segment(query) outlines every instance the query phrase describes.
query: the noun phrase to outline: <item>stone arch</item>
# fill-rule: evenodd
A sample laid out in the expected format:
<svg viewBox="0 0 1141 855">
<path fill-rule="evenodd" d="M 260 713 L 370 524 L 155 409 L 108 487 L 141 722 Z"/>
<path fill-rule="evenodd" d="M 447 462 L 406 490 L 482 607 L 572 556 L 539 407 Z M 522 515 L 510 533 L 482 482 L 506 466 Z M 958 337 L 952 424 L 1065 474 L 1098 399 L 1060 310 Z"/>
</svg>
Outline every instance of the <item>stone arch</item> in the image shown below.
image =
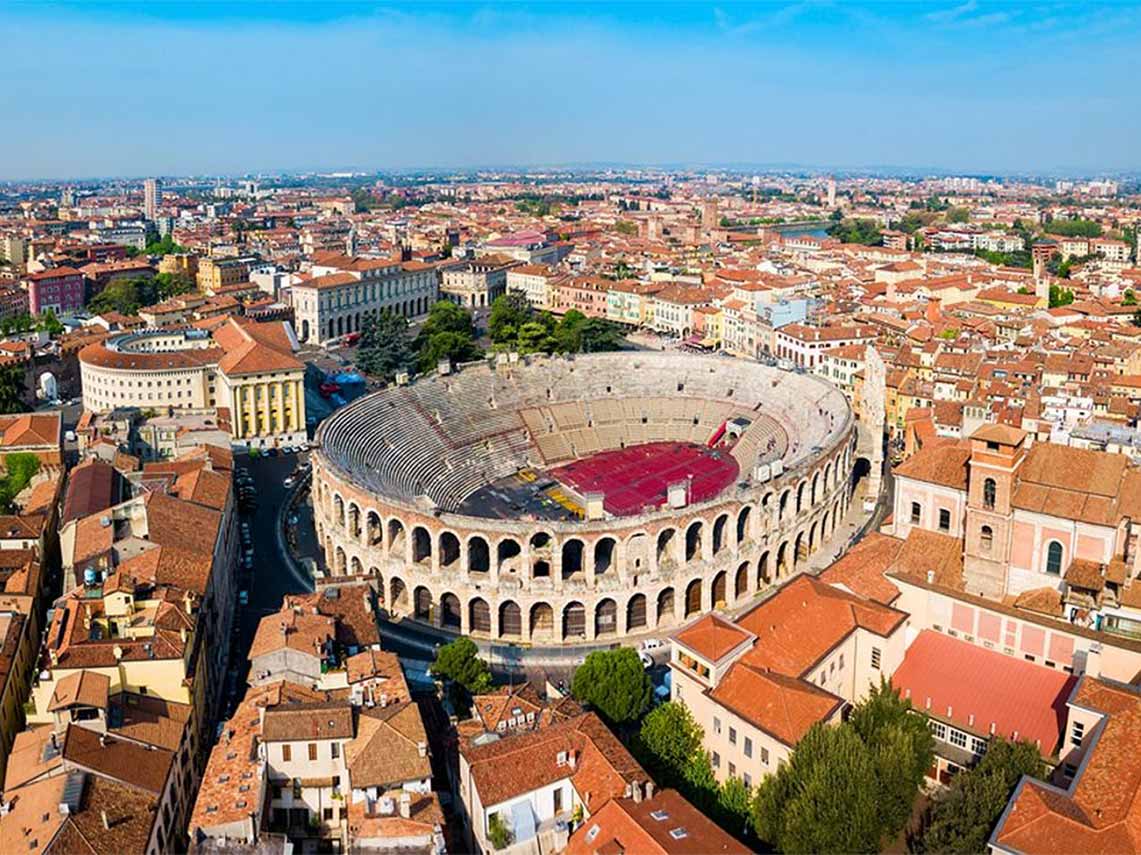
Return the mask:
<svg viewBox="0 0 1141 855">
<path fill-rule="evenodd" d="M 611 598 L 607 597 L 599 602 L 595 610 L 595 636 L 598 637 L 616 634 L 618 629 L 617 614 L 617 603 Z"/>
<path fill-rule="evenodd" d="M 722 608 L 728 605 L 727 575 L 725 571 L 720 571 L 714 576 L 711 586 L 711 604 L 712 608 Z"/>
<path fill-rule="evenodd" d="M 825 493 L 833 486 L 832 481 L 832 464 L 830 460 L 825 466 L 823 473 L 823 486 Z"/>
<path fill-rule="evenodd" d="M 695 560 L 700 561 L 702 558 L 702 541 L 704 529 L 704 524 L 702 520 L 695 520 L 686 528 L 685 543 L 685 551 L 684 556 L 687 563 Z"/>
<path fill-rule="evenodd" d="M 808 485 L 808 481 L 801 481 L 797 487 L 796 494 L 796 513 L 798 514 L 804 509 L 804 497 L 806 489 Z"/>
<path fill-rule="evenodd" d="M 350 570 L 352 575 L 357 576 L 363 575 L 364 569 L 360 558 L 354 555 L 351 559 L 350 564 Z"/>
<path fill-rule="evenodd" d="M 676 561 L 676 548 L 674 544 L 676 537 L 676 530 L 672 528 L 667 528 L 662 530 L 658 533 L 656 547 L 656 553 L 657 563 L 659 568 L 667 568 L 673 566 Z"/>
<path fill-rule="evenodd" d="M 628 632 L 632 632 L 636 630 L 645 628 L 647 625 L 647 606 L 645 594 L 640 593 L 636 593 L 627 601 L 626 627 Z"/>
<path fill-rule="evenodd" d="M 780 544 L 777 552 L 775 572 L 775 578 L 779 580 L 788 575 L 790 571 L 788 549 L 789 545 L 787 540 Z"/>
<path fill-rule="evenodd" d="M 656 625 L 661 626 L 668 625 L 674 621 L 676 616 L 675 595 L 673 587 L 667 587 L 658 594 L 657 601 L 657 616 Z"/>
<path fill-rule="evenodd" d="M 475 597 L 468 604 L 468 624 L 469 632 L 476 633 L 491 633 L 491 617 L 490 608 L 486 600 L 480 597 Z"/>
<path fill-rule="evenodd" d="M 807 545 L 807 550 L 809 555 L 813 554 L 816 550 L 818 546 L 816 535 L 817 531 L 817 522 L 813 522 L 809 530 Z"/>
<path fill-rule="evenodd" d="M 566 579 L 583 572 L 583 560 L 584 546 L 582 541 L 577 538 L 570 538 L 563 543 L 561 552 L 562 566 L 562 578 Z"/>
<path fill-rule="evenodd" d="M 735 576 L 734 593 L 735 600 L 738 601 L 742 598 L 747 595 L 748 589 L 749 569 L 749 562 L 745 561 L 739 566 Z"/>
<path fill-rule="evenodd" d="M 830 519 L 829 511 L 826 510 L 821 518 L 820 535 L 821 546 L 830 533 L 828 527 Z"/>
<path fill-rule="evenodd" d="M 765 551 L 758 560 L 757 571 L 757 580 L 758 586 L 771 584 L 772 580 L 772 569 L 770 566 L 770 551 Z"/>
<path fill-rule="evenodd" d="M 522 637 L 522 617 L 520 607 L 514 601 L 506 601 L 499 606 L 499 637 Z"/>
<path fill-rule="evenodd" d="M 426 528 L 422 526 L 415 526 L 412 531 L 412 559 L 413 563 L 422 564 L 430 564 L 432 556 L 432 540 L 431 536 Z"/>
<path fill-rule="evenodd" d="M 393 612 L 400 611 L 407 611 L 409 607 L 409 596 L 407 587 L 401 579 L 397 578 L 393 578 L 390 582 L 390 587 L 389 610 Z"/>
<path fill-rule="evenodd" d="M 779 501 L 778 520 L 782 521 L 786 519 L 788 512 L 789 502 L 791 495 L 791 488 L 787 488 L 781 493 Z"/>
<path fill-rule="evenodd" d="M 554 615 L 552 607 L 543 601 L 533 605 L 530 610 L 529 621 L 529 633 L 532 641 L 541 640 L 549 641 L 554 639 Z"/>
<path fill-rule="evenodd" d="M 348 506 L 348 529 L 350 534 L 355 540 L 360 538 L 361 530 L 361 514 L 360 509 L 355 503 L 351 502 Z"/>
<path fill-rule="evenodd" d="M 519 562 L 511 560 L 519 557 L 522 552 L 519 542 L 513 538 L 507 537 L 501 539 L 497 544 L 496 560 L 498 569 L 500 573 L 508 572 L 513 573 L 518 571 Z"/>
<path fill-rule="evenodd" d="M 378 513 L 374 510 L 369 510 L 366 517 L 366 532 L 367 542 L 369 546 L 377 546 L 382 545 L 383 537 L 383 527 L 381 519 Z"/>
<path fill-rule="evenodd" d="M 805 533 L 802 529 L 795 537 L 794 546 L 792 556 L 792 570 L 795 572 L 801 561 L 807 557 L 807 548 L 805 540 Z"/>
<path fill-rule="evenodd" d="M 712 555 L 717 556 L 725 546 L 725 533 L 729 518 L 728 514 L 721 514 L 714 521 L 712 532 Z"/>
<path fill-rule="evenodd" d="M 573 601 L 564 606 L 562 617 L 562 640 L 566 641 L 576 638 L 586 638 L 586 615 L 585 608 L 581 602 Z"/>
<path fill-rule="evenodd" d="M 387 530 L 388 554 L 392 557 L 403 558 L 405 550 L 405 530 L 402 522 L 396 518 L 392 518 L 388 521 Z"/>
<path fill-rule="evenodd" d="M 455 566 L 460 558 L 461 551 L 459 538 L 452 531 L 443 531 L 439 537 L 439 562 L 441 568 L 451 568 Z"/>
<path fill-rule="evenodd" d="M 432 620 L 433 604 L 432 596 L 430 590 L 424 586 L 419 586 L 414 590 L 413 603 L 413 616 L 418 620 L 429 622 Z"/>
<path fill-rule="evenodd" d="M 818 470 L 813 476 L 811 484 L 811 498 L 810 503 L 812 507 L 815 507 L 818 501 L 818 489 L 820 477 L 820 473 Z"/>
<path fill-rule="evenodd" d="M 701 612 L 702 608 L 702 582 L 700 578 L 691 581 L 686 587 L 684 605 L 684 618 L 688 618 Z"/>
<path fill-rule="evenodd" d="M 342 497 L 338 494 L 334 494 L 333 500 L 334 520 L 340 527 L 344 528 L 346 524 L 345 511 L 345 505 Z"/>
<path fill-rule="evenodd" d="M 337 545 L 335 552 L 335 566 L 334 573 L 337 575 L 346 575 L 346 570 L 347 562 L 345 550 L 341 547 Z"/>
<path fill-rule="evenodd" d="M 460 631 L 462 626 L 462 611 L 460 602 L 457 596 L 447 591 L 440 597 L 440 612 L 441 626 L 445 629 Z"/>
<path fill-rule="evenodd" d="M 594 547 L 594 570 L 597 575 L 602 575 L 612 571 L 615 567 L 617 562 L 617 542 L 614 537 L 604 536 L 596 541 Z"/>
<path fill-rule="evenodd" d="M 529 548 L 531 563 L 531 573 L 533 577 L 540 578 L 550 577 L 552 573 L 553 539 L 549 532 L 541 531 L 533 534 L 529 541 Z"/>
<path fill-rule="evenodd" d="M 752 506 L 744 505 L 738 513 L 736 527 L 736 541 L 738 545 L 742 544 L 749 536 L 749 524 L 751 520 L 752 510 Z"/>
<path fill-rule="evenodd" d="M 490 569 L 490 554 L 488 542 L 485 538 L 479 535 L 474 535 L 467 540 L 468 559 L 468 572 L 486 574 Z"/>
</svg>

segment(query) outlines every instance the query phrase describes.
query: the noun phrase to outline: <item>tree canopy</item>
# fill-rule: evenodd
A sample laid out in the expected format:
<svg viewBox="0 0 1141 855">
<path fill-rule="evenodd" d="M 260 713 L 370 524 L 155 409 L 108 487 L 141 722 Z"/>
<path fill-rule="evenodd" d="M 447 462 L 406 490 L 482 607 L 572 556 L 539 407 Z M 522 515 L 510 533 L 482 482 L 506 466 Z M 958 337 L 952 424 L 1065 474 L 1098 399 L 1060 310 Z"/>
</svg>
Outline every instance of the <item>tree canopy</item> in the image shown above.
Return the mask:
<svg viewBox="0 0 1141 855">
<path fill-rule="evenodd" d="M 473 695 L 488 691 L 492 686 L 489 668 L 485 662 L 478 657 L 478 648 L 470 638 L 461 637 L 437 649 L 435 659 L 430 668 L 431 675 L 451 680 L 460 685 Z"/>
<path fill-rule="evenodd" d="M 493 302 L 488 322 L 488 332 L 493 343 L 500 348 L 515 350 L 521 353 L 552 352 L 567 353 L 612 351 L 622 349 L 624 334 L 619 326 L 603 318 L 588 318 L 580 311 L 573 309 L 557 320 L 550 312 L 536 312 L 520 291 L 510 291 Z"/>
<path fill-rule="evenodd" d="M 448 301 L 441 300 L 433 306 L 418 335 L 415 343 L 420 370 L 425 372 L 434 369 L 440 360 L 446 358 L 455 363 L 472 361 L 480 358 L 482 351 L 475 345 L 475 330 L 471 314 L 467 310 Z"/>
<path fill-rule="evenodd" d="M 590 704 L 608 721 L 614 724 L 621 724 L 638 720 L 650 706 L 652 690 L 651 682 L 636 651 L 627 647 L 620 647 L 612 650 L 596 651 L 590 653 L 582 665 L 577 668 L 572 679 L 571 692 L 577 700 Z"/>
<path fill-rule="evenodd" d="M 385 309 L 374 315 L 367 315 L 362 321 L 361 336 L 357 353 L 357 366 L 365 373 L 389 383 L 395 379 L 396 374 L 412 370 L 416 362 L 416 355 L 409 335 L 408 322 L 404 317 Z"/>
<path fill-rule="evenodd" d="M 0 479 L 0 507 L 9 513 L 12 509 L 12 503 L 15 498 L 28 484 L 40 468 L 40 461 L 34 454 L 27 452 L 19 452 L 5 455 L 4 462 L 6 472 Z"/>
<path fill-rule="evenodd" d="M 194 290 L 194 283 L 186 277 L 179 274 L 161 273 L 153 277 L 125 278 L 113 280 L 87 303 L 87 309 L 95 315 L 113 311 L 126 315 L 136 314 L 140 309 Z"/>
<path fill-rule="evenodd" d="M 986 851 L 988 838 L 1005 807 L 1016 785 L 1023 775 L 1041 778 L 1045 768 L 1038 749 L 1024 740 L 1016 743 L 996 738 L 989 743 L 986 754 L 974 768 L 956 775 L 948 789 L 936 797 L 928 813 L 922 833 L 914 844 L 915 851 L 926 853 L 976 853 Z"/>
<path fill-rule="evenodd" d="M 882 841 L 896 834 L 906 824 L 923 778 L 933 759 L 933 742 L 925 716 L 913 713 L 910 704 L 884 681 L 856 706 L 848 722 L 834 726 L 817 723 L 802 739 L 787 762 L 758 786 L 752 805 L 752 823 L 759 836 L 783 852 L 878 852 Z"/>
<path fill-rule="evenodd" d="M 28 409 L 23 397 L 26 390 L 25 381 L 25 369 L 22 364 L 13 362 L 0 367 L 0 413 L 9 414 L 23 412 Z"/>
<path fill-rule="evenodd" d="M 882 240 L 882 233 L 880 227 L 874 220 L 866 219 L 853 219 L 847 218 L 834 223 L 827 228 L 828 234 L 844 243 L 857 243 L 867 245 L 878 245 Z"/>
<path fill-rule="evenodd" d="M 1095 221 L 1079 218 L 1073 219 L 1055 219 L 1045 224 L 1044 228 L 1047 233 L 1055 235 L 1070 237 L 1099 237 L 1102 233 L 1102 226 Z"/>
</svg>

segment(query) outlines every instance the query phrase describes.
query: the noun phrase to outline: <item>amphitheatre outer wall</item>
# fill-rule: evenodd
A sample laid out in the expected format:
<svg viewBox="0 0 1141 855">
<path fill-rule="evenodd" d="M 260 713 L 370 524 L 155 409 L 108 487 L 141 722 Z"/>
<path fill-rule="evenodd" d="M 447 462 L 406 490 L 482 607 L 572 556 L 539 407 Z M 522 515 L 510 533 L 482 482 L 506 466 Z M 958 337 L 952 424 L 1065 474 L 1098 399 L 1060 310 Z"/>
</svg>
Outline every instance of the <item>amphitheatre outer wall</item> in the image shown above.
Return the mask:
<svg viewBox="0 0 1141 855">
<path fill-rule="evenodd" d="M 741 607 L 765 589 L 800 571 L 845 518 L 851 499 L 856 439 L 855 420 L 841 395 L 819 378 L 785 374 L 781 381 L 803 385 L 805 402 L 825 388 L 835 393 L 826 400 L 839 411 L 825 441 L 792 457 L 783 474 L 762 483 L 743 471 L 738 481 L 709 501 L 679 509 L 665 508 L 637 515 L 588 520 L 501 519 L 441 510 L 427 502 L 383 495 L 352 475 L 338 456 L 321 447 L 323 427 L 315 450 L 312 494 L 316 527 L 330 577 L 369 578 L 390 616 L 410 619 L 461 634 L 502 642 L 553 646 L 614 643 L 626 637 L 671 630 L 706 612 Z M 806 402 L 802 419 L 817 417 Z M 495 371 L 485 366 L 473 366 L 464 371 Z"/>
</svg>

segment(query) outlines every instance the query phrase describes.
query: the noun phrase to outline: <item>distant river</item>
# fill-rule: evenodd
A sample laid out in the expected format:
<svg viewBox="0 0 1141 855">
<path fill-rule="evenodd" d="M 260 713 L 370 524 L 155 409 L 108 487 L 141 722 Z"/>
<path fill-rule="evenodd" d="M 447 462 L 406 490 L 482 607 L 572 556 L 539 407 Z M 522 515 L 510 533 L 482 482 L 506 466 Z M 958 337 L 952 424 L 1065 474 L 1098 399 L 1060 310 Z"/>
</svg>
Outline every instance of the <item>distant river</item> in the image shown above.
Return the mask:
<svg viewBox="0 0 1141 855">
<path fill-rule="evenodd" d="M 827 237 L 828 222 L 806 222 L 804 223 L 791 223 L 774 225 L 764 227 L 780 232 L 786 238 L 807 236 L 822 239 Z"/>
</svg>

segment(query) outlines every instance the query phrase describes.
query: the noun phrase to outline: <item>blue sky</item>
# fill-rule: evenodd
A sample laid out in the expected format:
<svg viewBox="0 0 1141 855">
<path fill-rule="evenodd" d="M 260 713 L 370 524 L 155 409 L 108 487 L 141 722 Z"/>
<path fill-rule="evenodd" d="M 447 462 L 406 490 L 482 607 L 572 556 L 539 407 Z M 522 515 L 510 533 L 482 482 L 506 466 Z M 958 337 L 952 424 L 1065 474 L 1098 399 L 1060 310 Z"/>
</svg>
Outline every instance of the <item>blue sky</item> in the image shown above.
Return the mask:
<svg viewBox="0 0 1141 855">
<path fill-rule="evenodd" d="M 910 166 L 985 173 L 1075 168 L 1092 172 L 1141 168 L 1141 7 L 1121 4 L 1057 3 L 998 4 L 977 0 L 867 4 L 836 2 L 677 4 L 665 2 L 616 4 L 536 3 L 473 4 L 80 2 L 44 4 L 9 0 L 0 10 L 5 41 L 0 106 L 0 178 L 219 173 L 346 168 L 369 169 L 595 162 L 804 164 L 825 167 Z"/>
</svg>

